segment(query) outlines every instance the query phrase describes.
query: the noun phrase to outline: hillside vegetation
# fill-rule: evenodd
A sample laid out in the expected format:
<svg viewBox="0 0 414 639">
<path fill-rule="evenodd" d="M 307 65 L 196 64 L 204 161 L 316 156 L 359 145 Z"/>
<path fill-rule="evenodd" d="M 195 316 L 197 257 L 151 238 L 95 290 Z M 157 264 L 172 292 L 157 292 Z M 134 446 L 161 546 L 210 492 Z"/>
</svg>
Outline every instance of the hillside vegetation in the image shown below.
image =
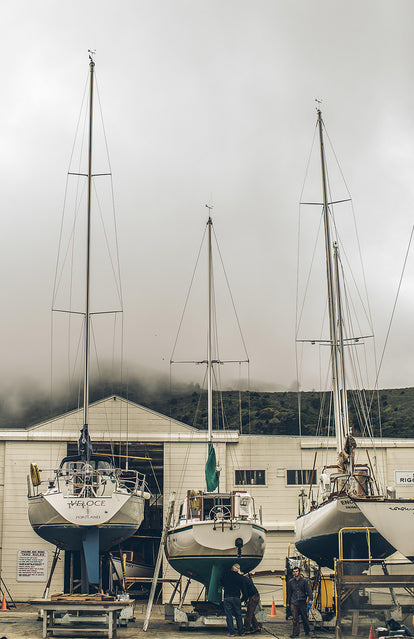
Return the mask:
<svg viewBox="0 0 414 639">
<path fill-rule="evenodd" d="M 299 435 L 299 411 L 298 394 L 294 392 L 249 392 L 227 391 L 220 394 L 214 392 L 214 428 L 237 429 L 246 434 Z M 201 391 L 199 385 L 183 384 L 172 393 L 167 380 L 149 384 L 145 381 L 136 379 L 127 385 L 102 382 L 92 385 L 90 396 L 91 402 L 116 394 L 178 420 L 201 429 L 207 429 L 207 399 L 205 390 Z M 371 391 L 366 392 L 368 402 L 372 402 L 371 419 L 375 436 L 406 438 L 414 436 L 414 388 L 381 390 L 372 397 Z M 34 393 L 29 396 L 23 396 L 18 410 L 10 411 L 5 400 L 1 401 L 0 427 L 8 428 L 27 427 L 78 407 L 78 401 L 76 396 L 61 396 L 52 403 L 38 393 Z M 300 403 L 302 435 L 326 434 L 318 425 L 322 395 L 318 392 L 303 392 Z M 356 435 L 362 434 L 357 421 L 351 393 L 349 393 L 350 418 Z M 329 394 L 325 395 L 325 404 L 329 405 Z M 378 413 L 381 417 L 381 425 L 378 419 Z"/>
<path fill-rule="evenodd" d="M 228 391 L 222 393 L 222 406 L 218 396 L 215 396 L 214 406 L 215 416 L 215 427 L 223 427 L 223 421 L 226 429 L 238 429 L 247 434 L 299 435 L 299 409 L 298 392 L 244 392 Z M 409 438 L 414 436 L 414 388 L 383 390 L 375 394 L 372 401 L 371 418 L 374 436 Z M 197 389 L 190 393 L 178 394 L 170 398 L 158 398 L 151 402 L 153 409 L 199 428 L 207 428 L 207 412 L 205 392 L 201 397 Z M 302 435 L 322 434 L 318 429 L 321 401 L 321 394 L 316 392 L 301 393 L 300 401 L 301 425 Z M 358 424 L 351 393 L 349 395 L 350 418 L 355 435 L 365 435 Z M 367 392 L 367 401 L 371 402 L 372 393 Z M 378 419 L 378 413 L 381 417 L 381 425 Z M 325 402 L 329 403 L 329 398 L 325 398 Z"/>
</svg>

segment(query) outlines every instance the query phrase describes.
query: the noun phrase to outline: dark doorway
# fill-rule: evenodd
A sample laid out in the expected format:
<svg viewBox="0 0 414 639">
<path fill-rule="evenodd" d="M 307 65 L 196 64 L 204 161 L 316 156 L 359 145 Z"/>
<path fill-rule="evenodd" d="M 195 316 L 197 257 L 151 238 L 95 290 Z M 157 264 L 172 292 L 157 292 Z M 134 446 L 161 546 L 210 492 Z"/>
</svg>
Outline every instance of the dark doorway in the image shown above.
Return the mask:
<svg viewBox="0 0 414 639">
<path fill-rule="evenodd" d="M 155 563 L 159 547 L 162 529 L 163 513 L 163 483 L 164 449 L 163 443 L 154 443 L 150 442 L 142 443 L 131 442 L 127 444 L 99 442 L 94 441 L 93 452 L 113 457 L 114 462 L 124 469 L 127 463 L 129 469 L 138 471 L 146 474 L 146 480 L 151 497 L 145 503 L 145 510 L 144 519 L 140 527 L 133 536 L 123 542 L 122 547 L 114 547 L 110 551 L 115 561 L 124 555 L 128 563 L 128 570 L 135 571 L 134 564 L 136 564 L 138 573 L 142 565 L 144 573 L 149 574 Z M 70 553 L 65 553 L 65 592 L 70 592 L 71 574 L 72 569 L 72 581 L 77 579 L 77 567 L 78 561 L 73 561 L 71 569 Z M 128 590 L 132 596 L 145 597 L 150 587 L 142 584 L 136 587 L 132 584 Z M 67 455 L 77 455 L 77 444 L 70 442 L 67 447 Z M 103 574 L 103 583 L 104 589 L 108 581 L 108 576 Z M 103 567 L 107 565 L 104 560 Z"/>
</svg>

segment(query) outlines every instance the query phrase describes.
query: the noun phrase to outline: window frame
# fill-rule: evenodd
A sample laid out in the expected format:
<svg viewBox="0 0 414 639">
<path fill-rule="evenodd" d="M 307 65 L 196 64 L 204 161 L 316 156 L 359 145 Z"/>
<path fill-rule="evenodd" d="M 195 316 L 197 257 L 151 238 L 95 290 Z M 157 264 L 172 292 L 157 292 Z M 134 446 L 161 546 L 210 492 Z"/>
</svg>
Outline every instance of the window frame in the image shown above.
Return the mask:
<svg viewBox="0 0 414 639">
<path fill-rule="evenodd" d="M 234 469 L 234 486 L 246 488 L 247 487 L 258 486 L 262 487 L 267 486 L 267 468 L 255 469 L 243 468 Z M 252 483 L 247 481 L 247 473 L 255 473 L 254 477 L 257 477 L 257 473 L 263 473 L 263 483 L 259 483 L 256 481 Z M 246 483 L 240 483 L 236 480 L 238 479 L 237 475 L 241 473 L 245 473 Z"/>
<path fill-rule="evenodd" d="M 307 486 L 311 486 L 310 482 L 312 477 L 313 472 L 313 478 L 312 485 L 315 485 L 317 482 L 317 469 L 286 469 L 286 486 L 288 487 Z M 295 473 L 297 478 L 303 480 L 301 481 L 289 482 L 289 473 Z M 304 478 L 308 481 L 303 481 Z"/>
</svg>

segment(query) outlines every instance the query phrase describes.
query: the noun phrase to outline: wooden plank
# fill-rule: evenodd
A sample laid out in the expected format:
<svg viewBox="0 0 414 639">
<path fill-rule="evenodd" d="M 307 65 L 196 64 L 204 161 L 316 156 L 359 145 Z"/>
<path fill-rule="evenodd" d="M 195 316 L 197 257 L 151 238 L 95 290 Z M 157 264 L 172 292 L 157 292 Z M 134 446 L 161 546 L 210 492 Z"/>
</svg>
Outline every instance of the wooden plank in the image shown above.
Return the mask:
<svg viewBox="0 0 414 639">
<path fill-rule="evenodd" d="M 359 611 L 357 610 L 353 610 L 352 613 L 352 628 L 351 633 L 353 637 L 357 636 L 358 632 L 359 615 Z"/>
</svg>

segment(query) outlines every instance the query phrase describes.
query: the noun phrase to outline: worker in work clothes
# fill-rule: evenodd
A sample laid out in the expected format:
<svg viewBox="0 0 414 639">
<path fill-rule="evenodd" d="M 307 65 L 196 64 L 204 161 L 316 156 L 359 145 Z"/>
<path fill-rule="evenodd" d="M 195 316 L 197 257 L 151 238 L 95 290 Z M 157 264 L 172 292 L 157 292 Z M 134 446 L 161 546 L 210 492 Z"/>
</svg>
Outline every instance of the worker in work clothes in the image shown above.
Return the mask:
<svg viewBox="0 0 414 639">
<path fill-rule="evenodd" d="M 221 584 L 224 588 L 223 607 L 225 613 L 228 632 L 232 636 L 236 635 L 233 620 L 233 614 L 236 618 L 237 632 L 240 637 L 243 633 L 243 624 L 241 606 L 241 595 L 245 598 L 244 583 L 244 579 L 240 572 L 240 564 L 234 564 L 231 569 L 224 572 L 221 579 Z"/>
<path fill-rule="evenodd" d="M 254 584 L 250 574 L 243 575 L 244 589 L 245 592 L 243 600 L 247 605 L 247 609 L 244 624 L 244 632 L 248 634 L 256 633 L 261 631 L 261 627 L 254 614 L 260 600 L 259 592 Z"/>
<path fill-rule="evenodd" d="M 291 637 L 299 637 L 299 613 L 302 618 L 305 635 L 309 635 L 310 628 L 309 627 L 307 611 L 307 600 L 312 603 L 312 593 L 308 581 L 300 573 L 300 569 L 296 566 L 293 570 L 293 577 L 288 581 L 287 598 L 287 603 L 290 607 L 293 619 L 293 628 Z"/>
</svg>

